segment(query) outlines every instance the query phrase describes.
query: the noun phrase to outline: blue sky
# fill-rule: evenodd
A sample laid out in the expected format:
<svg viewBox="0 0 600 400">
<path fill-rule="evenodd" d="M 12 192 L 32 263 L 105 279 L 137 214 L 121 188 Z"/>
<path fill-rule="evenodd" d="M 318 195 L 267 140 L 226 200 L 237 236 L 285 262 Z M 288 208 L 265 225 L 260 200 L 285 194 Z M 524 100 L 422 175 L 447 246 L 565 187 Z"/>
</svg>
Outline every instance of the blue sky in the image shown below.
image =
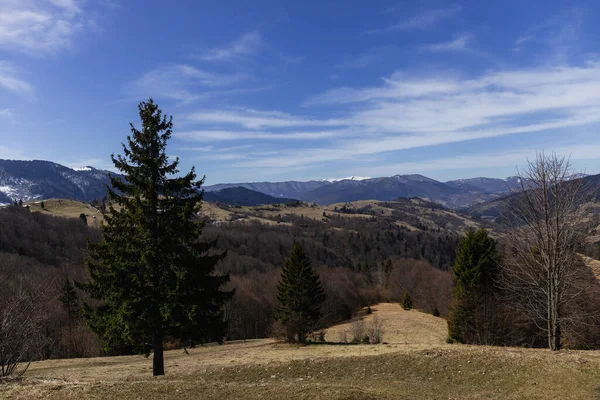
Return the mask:
<svg viewBox="0 0 600 400">
<path fill-rule="evenodd" d="M 46 159 L 72 166 L 110 167 L 109 154 L 117 152 L 128 133 L 128 122 L 137 123 L 137 103 L 151 95 L 165 112 L 174 116 L 175 132 L 168 153 L 180 157 L 183 170 L 193 165 L 212 182 L 301 180 L 420 173 L 441 180 L 479 176 L 506 177 L 542 149 L 571 156 L 577 169 L 600 174 L 600 25 L 596 24 L 600 9 L 598 1 L 301 1 L 235 1 L 201 2 L 193 0 L 0 0 L 0 159 Z"/>
</svg>

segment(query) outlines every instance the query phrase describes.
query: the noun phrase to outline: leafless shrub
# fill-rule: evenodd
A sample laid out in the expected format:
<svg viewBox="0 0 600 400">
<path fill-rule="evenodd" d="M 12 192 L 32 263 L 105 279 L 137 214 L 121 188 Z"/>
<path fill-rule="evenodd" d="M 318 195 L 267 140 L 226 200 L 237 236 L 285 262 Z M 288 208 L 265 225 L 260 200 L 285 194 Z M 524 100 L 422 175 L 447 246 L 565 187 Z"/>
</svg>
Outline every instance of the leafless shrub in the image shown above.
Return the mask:
<svg viewBox="0 0 600 400">
<path fill-rule="evenodd" d="M 312 332 L 309 336 L 309 338 L 311 342 L 318 342 L 322 343 L 325 342 L 325 337 L 326 331 L 322 329 Z"/>
<path fill-rule="evenodd" d="M 383 324 L 384 326 L 384 320 L 380 319 L 376 314 L 370 322 L 368 329 L 368 334 L 371 344 L 377 344 L 382 342 L 383 340 L 384 329 Z"/>
<path fill-rule="evenodd" d="M 6 288 L 0 304 L 0 376 L 22 375 L 27 369 L 31 360 L 36 359 L 41 353 L 46 341 L 41 331 L 44 320 L 44 316 L 39 311 L 41 300 L 42 292 L 39 288 L 32 290 L 22 286 L 14 289 Z"/>
<path fill-rule="evenodd" d="M 358 319 L 351 323 L 350 330 L 350 331 L 352 335 L 352 341 L 357 343 L 361 341 L 362 341 L 366 334 L 366 329 L 364 321 L 362 319 Z"/>
</svg>

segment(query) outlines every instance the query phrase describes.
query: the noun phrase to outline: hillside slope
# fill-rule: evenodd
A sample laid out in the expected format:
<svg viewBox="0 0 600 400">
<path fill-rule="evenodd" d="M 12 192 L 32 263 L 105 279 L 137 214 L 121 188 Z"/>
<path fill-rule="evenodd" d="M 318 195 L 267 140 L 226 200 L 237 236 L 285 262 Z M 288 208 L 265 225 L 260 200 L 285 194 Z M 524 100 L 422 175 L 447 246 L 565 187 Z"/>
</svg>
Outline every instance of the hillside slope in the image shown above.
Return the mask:
<svg viewBox="0 0 600 400">
<path fill-rule="evenodd" d="M 0 160 L 0 203 L 8 203 L 20 199 L 24 201 L 36 199 L 61 198 L 88 201 L 106 196 L 106 186 L 109 182 L 108 171 L 100 170 L 90 167 L 78 169 L 73 169 L 52 162 L 36 160 L 31 161 Z"/>
<path fill-rule="evenodd" d="M 23 378 L 0 384 L 0 398 L 17 400 L 34 398 L 61 399 L 198 399 L 306 399 L 348 400 L 353 399 L 572 399 L 595 398 L 600 377 L 600 351 L 583 351 L 553 352 L 535 349 L 481 347 L 440 343 L 445 327 L 445 320 L 413 311 L 408 312 L 397 310 L 398 305 L 374 305 L 374 314 L 388 322 L 392 333 L 393 326 L 411 333 L 408 341 L 390 334 L 388 344 L 370 345 L 329 345 L 291 346 L 264 339 L 191 349 L 188 356 L 181 349 L 165 352 L 166 376 L 155 378 L 151 376 L 151 361 L 141 356 L 42 361 L 33 364 Z"/>
<path fill-rule="evenodd" d="M 204 193 L 204 201 L 232 205 L 251 206 L 281 204 L 296 202 L 297 200 L 281 197 L 276 197 L 242 187 L 233 187 L 231 188 L 226 188 L 214 191 L 208 191 Z"/>
</svg>

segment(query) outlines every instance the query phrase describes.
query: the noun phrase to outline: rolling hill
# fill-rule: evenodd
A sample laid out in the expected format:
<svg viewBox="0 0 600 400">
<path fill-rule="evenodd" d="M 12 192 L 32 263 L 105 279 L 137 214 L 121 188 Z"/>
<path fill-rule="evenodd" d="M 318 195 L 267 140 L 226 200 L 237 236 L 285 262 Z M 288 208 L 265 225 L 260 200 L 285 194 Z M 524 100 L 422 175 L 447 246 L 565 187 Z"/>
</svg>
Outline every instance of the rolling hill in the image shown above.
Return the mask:
<svg viewBox="0 0 600 400">
<path fill-rule="evenodd" d="M 276 197 L 242 187 L 232 187 L 218 190 L 205 192 L 204 196 L 204 200 L 210 202 L 232 205 L 248 206 L 252 206 L 276 204 L 281 204 L 297 202 L 297 200 L 280 197 Z"/>
</svg>

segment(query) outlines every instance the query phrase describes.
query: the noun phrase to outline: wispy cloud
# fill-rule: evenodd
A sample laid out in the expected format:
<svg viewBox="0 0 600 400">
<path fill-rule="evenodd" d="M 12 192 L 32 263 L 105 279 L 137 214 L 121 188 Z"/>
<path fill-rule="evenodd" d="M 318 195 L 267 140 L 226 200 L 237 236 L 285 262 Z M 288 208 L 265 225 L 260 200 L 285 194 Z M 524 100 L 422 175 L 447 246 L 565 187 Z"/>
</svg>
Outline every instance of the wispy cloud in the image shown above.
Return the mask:
<svg viewBox="0 0 600 400">
<path fill-rule="evenodd" d="M 396 49 L 394 46 L 385 46 L 381 47 L 377 47 L 365 52 L 352 56 L 348 57 L 342 62 L 334 66 L 337 68 L 348 69 L 356 69 L 365 68 L 377 62 L 382 61 L 385 56 L 392 51 Z"/>
<path fill-rule="evenodd" d="M 252 109 L 235 109 L 233 110 L 220 110 L 196 112 L 183 117 L 183 121 L 209 125 L 222 125 L 237 126 L 246 129 L 281 128 L 300 127 L 316 127 L 337 126 L 344 125 L 345 122 L 333 119 L 322 120 L 298 116 L 294 116 L 290 114 L 276 111 L 263 111 Z"/>
<path fill-rule="evenodd" d="M 433 52 L 456 52 L 467 51 L 471 50 L 469 46 L 472 39 L 472 35 L 464 34 L 457 37 L 450 41 L 431 44 L 425 45 L 420 48 L 423 50 Z"/>
<path fill-rule="evenodd" d="M 528 159 L 534 159 L 537 152 L 542 150 L 547 151 L 553 151 L 563 155 L 570 156 L 572 161 L 576 161 L 595 160 L 600 152 L 600 144 L 596 143 L 585 143 L 587 144 L 568 145 L 557 148 L 550 147 L 542 148 L 529 148 L 510 151 L 490 151 L 474 155 L 457 155 L 452 157 L 429 159 L 414 162 L 394 163 L 385 164 L 367 167 L 362 167 L 359 171 L 377 176 L 388 174 L 392 171 L 399 174 L 418 173 L 424 173 L 434 171 L 444 171 L 456 169 L 473 169 L 475 165 L 477 169 L 488 168 L 500 168 L 504 167 L 513 168 L 524 165 Z"/>
<path fill-rule="evenodd" d="M 555 64 L 561 64 L 568 63 L 575 55 L 580 53 L 581 47 L 581 38 L 583 34 L 583 27 L 584 11 L 578 8 L 570 8 L 538 24 L 532 26 L 516 39 L 513 46 L 513 51 L 518 52 L 527 50 L 532 51 L 544 57 L 546 62 L 551 62 Z"/>
<path fill-rule="evenodd" d="M 18 95 L 26 96 L 30 97 L 33 96 L 34 89 L 29 83 L 22 79 L 18 77 L 19 74 L 15 66 L 10 63 L 6 61 L 0 61 L 0 89 L 7 90 Z"/>
<path fill-rule="evenodd" d="M 312 140 L 327 139 L 337 137 L 346 137 L 346 132 L 333 130 L 317 131 L 297 131 L 286 133 L 279 133 L 260 131 L 226 130 L 195 130 L 191 131 L 176 132 L 174 136 L 185 140 L 201 142 L 222 141 L 251 140 Z"/>
<path fill-rule="evenodd" d="M 422 29 L 430 28 L 443 19 L 452 17 L 461 11 L 461 6 L 456 4 L 449 7 L 429 10 L 410 19 L 402 21 L 390 26 L 380 29 L 371 30 L 366 33 L 370 34 L 376 34 L 390 32 L 399 30 Z"/>
<path fill-rule="evenodd" d="M 219 74 L 200 69 L 190 65 L 184 64 L 176 64 L 158 68 L 146 73 L 136 80 L 129 83 L 126 87 L 127 94 L 137 97 L 144 97 L 153 96 L 159 98 L 164 98 L 181 102 L 186 103 L 209 97 L 215 95 L 215 89 L 223 90 L 246 79 L 246 75 L 240 73 L 228 74 Z"/>
<path fill-rule="evenodd" d="M 0 118 L 3 119 L 13 120 L 14 118 L 14 112 L 12 109 L 6 108 L 8 109 L 0 109 Z"/>
<path fill-rule="evenodd" d="M 83 16 L 82 1 L 78 0 L 2 0 L 0 12 L 0 48 L 36 54 L 53 52 L 70 47 L 74 36 L 81 31 L 85 24 Z"/>
<path fill-rule="evenodd" d="M 223 47 L 211 49 L 203 53 L 195 55 L 196 58 L 206 61 L 227 61 L 254 54 L 263 46 L 261 35 L 256 30 L 243 35 L 233 42 Z"/>
<path fill-rule="evenodd" d="M 260 112 L 251 110 L 199 113 L 190 121 L 211 126 L 212 130 L 201 129 L 180 135 L 190 141 L 223 140 L 243 140 L 266 141 L 275 139 L 296 138 L 308 139 L 312 134 L 315 141 L 309 148 L 297 149 L 290 145 L 283 154 L 233 162 L 229 167 L 246 168 L 295 168 L 299 166 L 314 166 L 329 162 L 344 160 L 357 162 L 364 159 L 380 158 L 395 151 L 511 135 L 527 135 L 600 123 L 600 64 L 591 63 L 581 66 L 550 67 L 492 72 L 473 78 L 452 77 L 428 78 L 397 73 L 385 79 L 381 86 L 362 88 L 339 88 L 311 99 L 308 104 L 338 108 L 335 118 L 318 119 L 278 112 Z"/>
</svg>

